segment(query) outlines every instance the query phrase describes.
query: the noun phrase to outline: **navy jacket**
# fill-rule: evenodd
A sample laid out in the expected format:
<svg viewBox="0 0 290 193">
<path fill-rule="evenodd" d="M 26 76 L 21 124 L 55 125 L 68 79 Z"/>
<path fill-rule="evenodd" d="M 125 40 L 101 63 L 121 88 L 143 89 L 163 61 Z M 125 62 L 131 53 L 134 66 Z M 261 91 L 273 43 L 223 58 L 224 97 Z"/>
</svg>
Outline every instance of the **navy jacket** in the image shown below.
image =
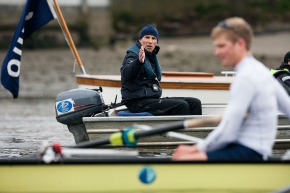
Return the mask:
<svg viewBox="0 0 290 193">
<path fill-rule="evenodd" d="M 162 94 L 162 90 L 159 83 L 158 78 L 161 79 L 161 71 L 158 61 L 157 54 L 160 48 L 156 46 L 152 53 L 145 51 L 145 56 L 147 61 L 150 61 L 150 68 L 154 76 L 148 77 L 148 68 L 145 69 L 144 66 L 146 62 L 142 63 L 139 61 L 139 57 L 137 53 L 135 53 L 131 50 L 130 50 L 133 46 L 128 50 L 123 62 L 120 70 L 122 86 L 121 90 L 122 98 L 122 104 L 126 105 L 125 104 L 130 101 L 143 98 L 160 98 Z M 140 49 L 141 45 L 138 40 L 135 43 L 138 49 Z M 154 83 L 158 87 L 157 91 L 153 91 L 153 87 Z"/>
</svg>

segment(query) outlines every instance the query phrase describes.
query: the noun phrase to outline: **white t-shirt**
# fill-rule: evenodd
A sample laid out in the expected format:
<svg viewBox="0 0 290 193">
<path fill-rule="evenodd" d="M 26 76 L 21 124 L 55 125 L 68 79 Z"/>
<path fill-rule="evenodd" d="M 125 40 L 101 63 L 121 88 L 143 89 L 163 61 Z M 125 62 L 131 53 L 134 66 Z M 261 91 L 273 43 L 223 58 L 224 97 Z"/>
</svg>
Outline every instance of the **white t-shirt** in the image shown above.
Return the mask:
<svg viewBox="0 0 290 193">
<path fill-rule="evenodd" d="M 199 150 L 208 152 L 220 149 L 231 143 L 238 143 L 254 150 L 264 156 L 270 156 L 272 153 L 272 149 L 277 132 L 278 110 L 286 114 L 287 117 L 290 118 L 290 99 L 285 90 L 271 74 L 268 68 L 251 56 L 246 56 L 235 68 L 236 76 L 230 87 L 230 98 L 223 117 L 222 120 L 216 129 L 207 136 L 204 141 L 198 143 L 198 148 Z M 246 118 L 244 116 L 248 114 Z"/>
</svg>

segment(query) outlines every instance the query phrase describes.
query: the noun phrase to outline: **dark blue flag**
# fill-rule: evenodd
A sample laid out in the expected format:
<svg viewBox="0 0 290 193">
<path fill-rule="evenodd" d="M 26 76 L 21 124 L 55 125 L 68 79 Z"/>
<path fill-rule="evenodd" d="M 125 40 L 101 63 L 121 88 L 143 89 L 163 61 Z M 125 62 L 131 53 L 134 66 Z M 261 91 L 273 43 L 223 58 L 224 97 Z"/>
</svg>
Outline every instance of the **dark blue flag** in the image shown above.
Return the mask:
<svg viewBox="0 0 290 193">
<path fill-rule="evenodd" d="M 19 80 L 21 61 L 22 49 L 23 41 L 27 38 L 34 32 L 41 27 L 45 25 L 50 21 L 55 18 L 53 9 L 51 10 L 47 0 L 27 0 L 25 7 L 16 30 L 9 48 L 5 59 L 2 65 L 1 76 L 1 82 L 4 87 L 11 92 L 14 98 L 18 98 L 19 86 Z"/>
</svg>

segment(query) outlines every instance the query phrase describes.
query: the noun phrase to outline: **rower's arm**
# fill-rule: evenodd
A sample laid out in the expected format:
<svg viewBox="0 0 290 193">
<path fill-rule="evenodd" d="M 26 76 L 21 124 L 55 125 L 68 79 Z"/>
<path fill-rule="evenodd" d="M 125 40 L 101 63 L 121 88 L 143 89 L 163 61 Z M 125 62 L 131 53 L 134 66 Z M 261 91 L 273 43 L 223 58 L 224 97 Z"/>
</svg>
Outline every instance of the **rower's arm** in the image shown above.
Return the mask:
<svg viewBox="0 0 290 193">
<path fill-rule="evenodd" d="M 204 141 L 198 143 L 198 149 L 201 151 L 212 151 L 220 149 L 224 147 L 230 143 L 234 142 L 238 139 L 240 129 L 252 100 L 253 100 L 255 92 L 255 88 L 249 80 L 245 79 L 236 79 L 236 81 L 232 84 L 230 92 L 230 98 L 229 103 L 225 109 L 225 113 L 221 122 L 217 128 L 212 132 L 208 135 Z"/>
</svg>

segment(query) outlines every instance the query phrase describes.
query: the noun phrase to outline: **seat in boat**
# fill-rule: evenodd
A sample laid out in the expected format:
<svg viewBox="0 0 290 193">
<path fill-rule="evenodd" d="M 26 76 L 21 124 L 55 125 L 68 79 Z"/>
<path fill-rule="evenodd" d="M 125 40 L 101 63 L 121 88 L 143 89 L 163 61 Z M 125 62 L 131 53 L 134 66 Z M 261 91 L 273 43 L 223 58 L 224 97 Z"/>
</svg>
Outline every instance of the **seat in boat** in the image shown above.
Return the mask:
<svg viewBox="0 0 290 193">
<path fill-rule="evenodd" d="M 117 116 L 154 116 L 154 115 L 148 112 L 143 112 L 133 113 L 129 111 L 125 105 L 122 105 L 110 110 L 108 113 L 109 118 L 110 117 Z"/>
<path fill-rule="evenodd" d="M 154 115 L 148 112 L 144 112 L 134 113 L 127 111 L 120 111 L 116 114 L 118 114 L 118 116 L 154 116 Z"/>
</svg>

